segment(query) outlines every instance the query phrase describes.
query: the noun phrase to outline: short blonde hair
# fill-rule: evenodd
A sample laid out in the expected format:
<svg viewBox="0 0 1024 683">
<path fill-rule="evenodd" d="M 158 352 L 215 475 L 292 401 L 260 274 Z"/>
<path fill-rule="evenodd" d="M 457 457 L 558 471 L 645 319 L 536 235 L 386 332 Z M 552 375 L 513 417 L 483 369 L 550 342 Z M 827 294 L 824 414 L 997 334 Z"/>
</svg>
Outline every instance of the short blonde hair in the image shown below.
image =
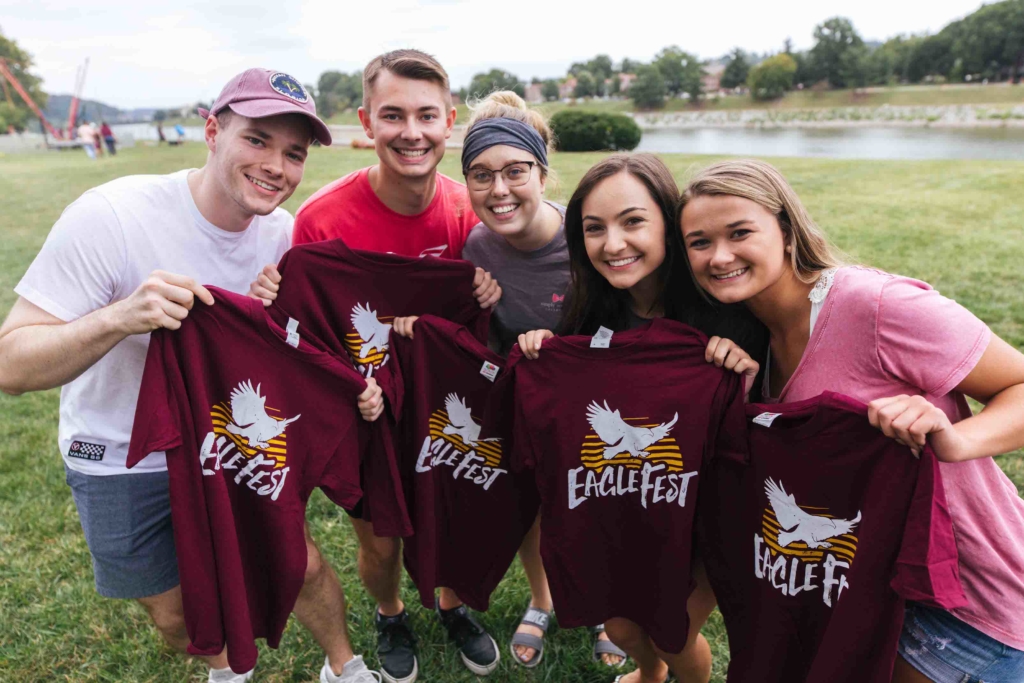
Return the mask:
<svg viewBox="0 0 1024 683">
<path fill-rule="evenodd" d="M 437 60 L 429 54 L 413 49 L 401 49 L 385 53 L 374 58 L 366 66 L 363 73 L 363 96 L 362 105 L 365 110 L 370 111 L 370 95 L 374 84 L 381 72 L 386 71 L 404 78 L 434 82 L 443 89 L 446 106 L 451 107 L 452 103 L 448 74 Z"/>
<path fill-rule="evenodd" d="M 500 118 L 512 119 L 527 124 L 536 130 L 544 142 L 547 152 L 550 156 L 553 149 L 553 134 L 545 116 L 538 111 L 529 108 L 526 102 L 515 92 L 507 90 L 492 92 L 482 100 L 466 103 L 471 112 L 467 130 L 467 135 L 477 122 L 485 120 Z M 554 172 L 549 168 L 539 165 L 546 179 Z"/>
<path fill-rule="evenodd" d="M 718 162 L 701 170 L 691 178 L 681 196 L 676 213 L 677 225 L 681 230 L 683 209 L 692 200 L 701 196 L 737 196 L 753 201 L 775 215 L 792 246 L 790 258 L 793 270 L 799 280 L 806 283 L 814 283 L 822 270 L 847 264 L 848 260 L 837 247 L 831 244 L 824 232 L 816 225 L 799 198 L 783 175 L 771 164 L 752 158 Z"/>
</svg>

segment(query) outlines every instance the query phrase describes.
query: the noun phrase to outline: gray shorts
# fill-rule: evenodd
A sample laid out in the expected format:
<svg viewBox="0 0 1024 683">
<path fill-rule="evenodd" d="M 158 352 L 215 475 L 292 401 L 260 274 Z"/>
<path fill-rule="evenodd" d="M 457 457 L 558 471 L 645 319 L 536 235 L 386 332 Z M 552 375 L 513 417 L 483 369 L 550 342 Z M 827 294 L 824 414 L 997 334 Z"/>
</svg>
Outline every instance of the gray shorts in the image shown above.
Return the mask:
<svg viewBox="0 0 1024 683">
<path fill-rule="evenodd" d="M 178 585 L 179 579 L 172 524 L 167 472 L 105 476 L 86 475 L 65 467 L 67 483 L 70 487 L 92 559 L 97 592 L 104 597 L 136 599 L 160 594 Z"/>
</svg>

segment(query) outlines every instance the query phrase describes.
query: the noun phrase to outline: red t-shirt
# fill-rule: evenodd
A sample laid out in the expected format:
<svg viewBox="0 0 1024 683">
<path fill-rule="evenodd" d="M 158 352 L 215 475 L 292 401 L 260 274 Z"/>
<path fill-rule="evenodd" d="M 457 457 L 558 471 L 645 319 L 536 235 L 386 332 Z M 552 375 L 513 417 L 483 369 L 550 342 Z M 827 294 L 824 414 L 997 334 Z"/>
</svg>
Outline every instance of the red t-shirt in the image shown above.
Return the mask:
<svg viewBox="0 0 1024 683">
<path fill-rule="evenodd" d="M 818 397 L 794 403 L 748 406 L 750 461 L 746 467 L 723 462 L 712 467 L 701 488 L 701 554 L 728 630 L 731 658 L 728 683 L 838 683 L 887 683 L 891 679 L 906 598 L 946 608 L 966 604 L 959 580 L 957 551 L 936 458 L 929 448 L 918 459 L 868 423 L 865 405 L 829 391 Z"/>
<path fill-rule="evenodd" d="M 388 347 L 391 321 L 396 316 L 435 314 L 469 327 L 480 341 L 487 339 L 490 309 L 482 310 L 473 295 L 474 267 L 469 262 L 431 258 L 414 258 L 349 249 L 341 239 L 294 247 L 286 252 L 278 266 L 282 279 L 277 301 L 268 309 L 279 324 L 284 325 L 289 317 L 299 322 L 299 332 L 306 330 L 318 338 L 335 354 L 349 354 L 361 374 L 368 378 L 389 361 Z M 375 532 L 382 536 L 408 536 L 412 531 L 406 508 L 398 491 L 398 471 L 385 424 L 379 421 L 362 427 L 369 435 L 377 457 L 368 458 L 363 469 L 365 497 L 361 512 L 362 518 L 373 523 Z M 401 504 L 380 503 L 397 499 Z"/>
<path fill-rule="evenodd" d="M 466 328 L 430 315 L 416 321 L 414 340 L 392 335 L 392 361 L 377 375 L 397 420 L 395 438 L 405 494 L 415 533 L 404 541 L 405 566 L 419 589 L 423 606 L 433 608 L 435 587 L 452 588 L 465 603 L 479 611 L 487 610 L 490 595 L 505 574 L 536 516 L 538 504 L 530 475 L 510 473 L 502 441 L 482 431 L 480 423 L 506 361 L 478 341 Z"/>
<path fill-rule="evenodd" d="M 679 653 L 685 645 L 688 629 L 686 602 L 694 584 L 690 578 L 693 523 L 698 485 L 706 462 L 718 457 L 746 459 L 746 442 L 742 390 L 739 377 L 704 361 L 706 336 L 682 324 L 662 319 L 638 328 L 613 334 L 609 348 L 590 348 L 590 336 L 556 337 L 545 342 L 538 361 L 522 359 L 518 346 L 511 354 L 501 404 L 485 419 L 504 425 L 499 435 L 511 438 L 512 467 L 532 470 L 541 501 L 541 551 L 559 621 L 565 627 L 592 626 L 620 616 L 638 623 L 662 650 Z"/>
<path fill-rule="evenodd" d="M 431 255 L 452 259 L 459 259 L 468 234 L 479 221 L 471 207 L 467 187 L 441 174 L 436 174 L 436 194 L 427 209 L 418 215 L 403 215 L 387 207 L 374 192 L 369 181 L 369 167 L 351 173 L 319 190 L 302 205 L 296 215 L 293 236 L 294 245 L 342 238 L 350 248 L 418 257 Z"/>
<path fill-rule="evenodd" d="M 306 336 L 294 348 L 285 341 L 287 333 L 271 321 L 258 301 L 208 286 L 216 301 L 214 306 L 196 305 L 177 332 L 159 331 L 152 333 L 126 465 L 131 468 L 151 452 L 166 451 L 174 532 L 190 653 L 212 657 L 228 647 L 229 663 L 235 672 L 251 671 L 258 655 L 253 639 L 263 637 L 276 648 L 303 583 L 307 557 L 303 528 L 306 503 L 314 488 L 321 487 L 333 502 L 351 510 L 361 498 L 356 398 L 366 383 L 348 364 Z"/>
</svg>

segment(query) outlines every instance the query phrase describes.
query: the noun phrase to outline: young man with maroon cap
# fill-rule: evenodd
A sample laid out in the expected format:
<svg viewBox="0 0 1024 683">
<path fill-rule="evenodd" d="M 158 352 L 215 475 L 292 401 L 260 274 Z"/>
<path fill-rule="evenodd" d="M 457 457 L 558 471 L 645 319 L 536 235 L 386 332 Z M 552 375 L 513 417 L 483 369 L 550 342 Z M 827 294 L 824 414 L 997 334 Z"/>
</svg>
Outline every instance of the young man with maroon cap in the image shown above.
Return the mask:
<svg viewBox="0 0 1024 683">
<path fill-rule="evenodd" d="M 332 138 L 309 95 L 295 78 L 280 72 L 252 68 L 231 79 L 205 117 L 206 165 L 163 176 L 128 176 L 90 190 L 64 210 L 39 254 L 15 289 L 19 297 L 0 330 L 0 389 L 11 395 L 61 386 L 59 441 L 67 475 L 93 561 L 97 592 L 106 597 L 135 599 L 145 607 L 165 641 L 182 652 L 188 646 L 172 525 L 165 454 L 151 454 L 141 466 L 127 470 L 126 459 L 150 333 L 158 328 L 178 329 L 197 299 L 207 306 L 215 301 L 202 282 L 243 294 L 262 265 L 277 260 L 289 246 L 293 218 L 280 207 L 299 185 L 312 139 L 329 146 Z M 352 652 L 347 633 L 343 592 L 337 578 L 306 532 L 308 558 L 305 581 L 293 611 L 329 655 L 319 679 L 326 682 L 367 683 L 378 680 Z M 209 659 L 211 681 L 245 681 L 253 674 L 233 674 L 223 653 Z M 371 386 L 363 396 L 368 399 L 377 389 Z"/>
<path fill-rule="evenodd" d="M 316 193 L 297 211 L 293 245 L 341 239 L 349 248 L 411 256 L 459 259 L 468 233 L 479 222 L 471 207 L 466 186 L 437 172 L 456 118 L 446 71 L 434 58 L 418 50 L 404 49 L 382 54 L 369 62 L 363 74 L 363 104 L 358 113 L 366 135 L 373 140 L 379 163 L 344 176 Z M 401 545 L 399 539 L 375 537 L 369 522 L 352 520 L 360 542 L 359 571 L 368 592 L 377 602 L 378 653 L 384 679 L 390 683 L 412 683 L 418 676 L 415 642 L 399 592 Z M 465 665 L 478 676 L 492 672 L 500 660 L 497 646 L 452 590 L 441 588 L 439 599 L 441 620 L 460 649 Z M 500 297 L 501 289 L 484 269 L 476 268 L 475 295 L 482 308 L 495 305 Z M 253 284 L 251 292 L 268 304 L 276 298 L 280 276 L 275 266 L 269 265 Z"/>
</svg>

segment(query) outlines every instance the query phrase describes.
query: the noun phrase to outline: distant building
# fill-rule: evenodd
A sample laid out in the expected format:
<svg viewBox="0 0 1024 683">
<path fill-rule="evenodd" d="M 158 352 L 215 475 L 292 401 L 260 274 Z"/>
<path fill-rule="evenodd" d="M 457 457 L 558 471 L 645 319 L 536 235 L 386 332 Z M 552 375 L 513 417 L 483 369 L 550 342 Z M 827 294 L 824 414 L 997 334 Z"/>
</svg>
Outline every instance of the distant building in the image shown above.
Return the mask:
<svg viewBox="0 0 1024 683">
<path fill-rule="evenodd" d="M 453 105 L 457 105 L 462 103 L 462 98 L 458 92 L 451 92 L 451 97 Z"/>
<path fill-rule="evenodd" d="M 619 83 L 619 92 L 624 93 L 628 91 L 632 83 L 636 79 L 636 75 L 632 73 L 618 73 Z"/>
<path fill-rule="evenodd" d="M 559 95 L 562 99 L 574 97 L 574 94 L 577 83 L 577 79 L 573 76 L 569 76 L 559 87 Z"/>
<path fill-rule="evenodd" d="M 544 101 L 542 93 L 543 83 L 532 83 L 526 86 L 524 99 L 529 103 L 540 103 Z"/>
<path fill-rule="evenodd" d="M 717 63 L 712 63 L 704 67 L 705 74 L 702 78 L 703 92 L 707 94 L 713 94 L 718 93 L 721 89 L 721 78 L 725 70 L 725 65 Z"/>
</svg>

